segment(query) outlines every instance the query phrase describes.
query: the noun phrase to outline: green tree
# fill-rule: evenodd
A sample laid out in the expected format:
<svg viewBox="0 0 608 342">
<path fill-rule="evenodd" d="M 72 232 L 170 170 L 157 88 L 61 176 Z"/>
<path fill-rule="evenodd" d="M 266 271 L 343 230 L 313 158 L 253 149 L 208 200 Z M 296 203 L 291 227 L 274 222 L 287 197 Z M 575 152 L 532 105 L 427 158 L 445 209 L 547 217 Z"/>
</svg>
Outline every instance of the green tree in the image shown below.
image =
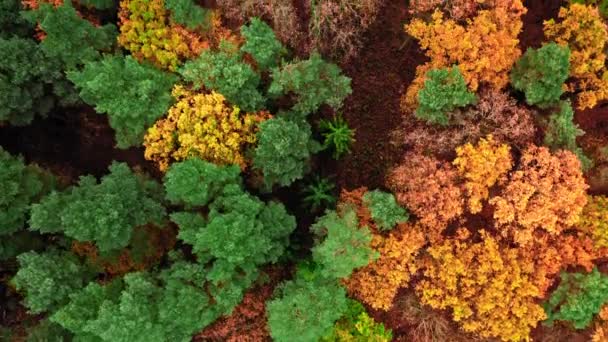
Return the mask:
<svg viewBox="0 0 608 342">
<path fill-rule="evenodd" d="M 71 70 L 88 62 L 99 60 L 101 56 L 100 51 L 111 51 L 116 43 L 117 31 L 115 25 L 109 24 L 98 27 L 79 16 L 70 1 L 66 1 L 61 5 L 56 7 L 48 3 L 41 3 L 38 9 L 26 12 L 25 16 L 31 23 L 39 23 L 40 27 L 46 34 L 45 39 L 39 44 L 47 57 L 61 62 L 66 70 Z"/>
<path fill-rule="evenodd" d="M 209 29 L 211 24 L 211 18 L 212 12 L 208 9 L 199 6 L 192 0 L 165 0 L 164 2 L 165 8 L 171 12 L 171 18 L 175 23 L 183 25 L 192 30 L 201 29 L 205 31 Z"/>
<path fill-rule="evenodd" d="M 261 80 L 259 76 L 250 65 L 243 62 L 237 48 L 230 43 L 223 41 L 219 51 L 206 50 L 196 59 L 186 62 L 179 72 L 186 81 L 193 83 L 195 90 L 204 87 L 216 91 L 224 95 L 229 102 L 248 112 L 255 111 L 261 109 L 265 103 L 265 99 L 258 89 Z"/>
<path fill-rule="evenodd" d="M 156 120 L 166 113 L 173 101 L 171 90 L 178 77 L 159 70 L 150 65 L 140 63 L 130 56 L 105 56 L 102 60 L 87 63 L 82 71 L 72 71 L 67 73 L 68 78 L 80 89 L 80 96 L 87 103 L 94 106 L 98 113 L 108 113 L 110 126 L 116 131 L 117 147 L 124 148 L 140 145 L 147 128 L 154 124 Z"/>
<path fill-rule="evenodd" d="M 118 2 L 119 1 L 113 0 L 78 0 L 78 3 L 84 6 L 89 8 L 93 8 L 99 10 L 111 10 L 115 9 Z"/>
<path fill-rule="evenodd" d="M 603 275 L 595 267 L 591 273 L 569 273 L 563 272 L 561 275 L 561 280 L 558 287 L 551 295 L 548 301 L 543 304 L 547 317 L 546 324 L 552 325 L 554 321 L 567 321 L 573 324 L 576 329 L 583 329 L 589 326 L 592 321 L 594 315 L 598 313 L 603 305 L 608 301 L 608 276 Z"/>
<path fill-rule="evenodd" d="M 55 310 L 67 303 L 69 295 L 83 287 L 91 278 L 91 274 L 78 260 L 75 256 L 69 253 L 52 250 L 44 253 L 28 252 L 18 256 L 19 269 L 12 281 L 18 291 L 23 293 L 25 306 L 33 313 L 38 313 Z"/>
<path fill-rule="evenodd" d="M 278 291 L 280 295 L 267 303 L 268 325 L 273 340 L 279 342 L 314 342 L 325 336 L 331 331 L 336 320 L 340 318 L 347 309 L 346 291 L 334 281 L 328 281 L 320 278 L 310 281 L 297 276 L 295 280 L 288 281 L 281 285 Z"/>
<path fill-rule="evenodd" d="M 281 56 L 286 50 L 277 38 L 273 30 L 265 22 L 255 16 L 251 20 L 249 24 L 241 27 L 241 34 L 245 39 L 245 43 L 241 46 L 241 51 L 250 54 L 256 62 L 260 71 L 264 71 L 278 66 Z"/>
<path fill-rule="evenodd" d="M 409 214 L 407 210 L 401 207 L 397 202 L 393 194 L 384 192 L 379 190 L 372 191 L 369 191 L 363 195 L 363 204 L 369 209 L 372 218 L 377 225 L 379 229 L 384 231 L 393 229 L 398 223 L 407 222 L 409 218 Z"/>
<path fill-rule="evenodd" d="M 370 231 L 367 227 L 360 227 L 355 210 L 351 207 L 341 208 L 340 213 L 333 211 L 328 211 L 325 215 L 321 217 L 311 226 L 311 230 L 317 237 L 320 242 L 315 245 L 312 249 L 313 260 L 318 264 L 322 266 L 319 271 L 321 276 L 328 279 L 335 279 L 346 278 L 357 268 L 368 265 L 370 261 L 378 257 L 377 253 L 372 249 L 370 245 L 372 238 Z"/>
<path fill-rule="evenodd" d="M 33 32 L 33 26 L 20 15 L 20 13 L 23 9 L 20 0 L 0 0 L 0 39 L 8 39 L 15 36 L 18 37 L 30 37 Z"/>
<path fill-rule="evenodd" d="M 316 153 L 320 148 L 319 144 L 312 140 L 310 126 L 306 123 L 299 125 L 292 121 L 285 120 L 284 118 L 278 117 L 264 121 L 260 125 L 260 129 L 257 135 L 258 145 L 254 152 L 253 162 L 254 168 L 262 171 L 266 188 L 270 189 L 273 185 L 288 186 L 296 180 L 302 178 L 306 170 L 308 161 L 311 154 Z"/>
<path fill-rule="evenodd" d="M 353 300 L 349 300 L 346 312 L 336 323 L 331 333 L 322 339 L 323 342 L 339 342 L 343 341 L 364 342 L 388 342 L 392 341 L 392 330 L 386 329 L 382 323 L 377 323 L 374 319 L 370 317 L 361 303 Z"/>
<path fill-rule="evenodd" d="M 463 107 L 475 103 L 477 99 L 474 93 L 468 91 L 465 80 L 458 67 L 456 66 L 451 68 L 435 69 L 431 70 L 427 73 L 423 88 L 418 93 L 418 101 L 419 105 L 415 113 L 416 117 L 431 124 L 448 125 L 449 121 L 448 113 L 459 107 Z"/>
<path fill-rule="evenodd" d="M 576 142 L 576 138 L 585 134 L 585 133 L 574 121 L 574 113 L 570 101 L 562 101 L 560 104 L 559 111 L 552 114 L 549 118 L 548 124 L 545 131 L 544 144 L 554 149 L 566 149 L 571 151 L 577 155 L 583 166 L 583 169 L 588 169 L 592 167 L 592 162 L 583 152 Z"/>
<path fill-rule="evenodd" d="M 191 206 L 204 206 L 217 197 L 221 195 L 225 187 L 229 185 L 241 185 L 240 168 L 234 165 L 228 166 L 221 166 L 196 158 L 191 158 L 181 162 L 173 163 L 165 175 L 164 184 L 167 195 L 166 198 L 174 204 L 185 204 Z"/>
<path fill-rule="evenodd" d="M 41 196 L 48 192 L 53 185 L 53 179 L 48 176 L 44 176 L 44 172 L 35 166 L 26 166 L 23 161 L 22 157 L 14 157 L 0 147 L 0 236 L 12 234 L 24 228 L 26 222 L 29 215 L 31 204 L 39 200 Z"/>
<path fill-rule="evenodd" d="M 570 49 L 566 46 L 561 46 L 552 42 L 538 49 L 533 49 L 529 48 L 526 52 L 515 65 L 511 72 L 511 82 L 514 88 L 524 92 L 526 97 L 526 102 L 531 105 L 537 105 L 542 108 L 546 108 L 557 103 L 563 92 L 563 85 L 568 77 L 570 65 L 569 61 L 570 55 Z"/>
<path fill-rule="evenodd" d="M 297 102 L 292 109 L 297 113 L 307 114 L 315 112 L 324 104 L 326 104 L 337 110 L 341 107 L 345 98 L 352 93 L 351 84 L 351 79 L 343 75 L 341 70 L 337 65 L 324 61 L 318 53 L 313 53 L 308 60 L 295 62 L 285 65 L 280 68 L 274 68 L 272 72 L 272 82 L 268 90 L 269 95 L 276 97 L 283 95 L 292 93 L 296 96 Z"/>
<path fill-rule="evenodd" d="M 152 223 L 161 225 L 165 216 L 165 210 L 161 203 L 162 189 L 157 183 L 137 176 L 123 163 L 113 163 L 110 167 L 110 174 L 103 177 L 99 185 L 93 176 L 85 176 L 81 177 L 77 186 L 73 186 L 62 192 L 54 192 L 46 197 L 39 203 L 32 206 L 32 213 L 30 221 L 30 229 L 39 231 L 43 233 L 53 233 L 62 232 L 67 236 L 80 241 L 93 241 L 102 253 L 126 247 L 130 241 L 134 227 Z"/>
</svg>

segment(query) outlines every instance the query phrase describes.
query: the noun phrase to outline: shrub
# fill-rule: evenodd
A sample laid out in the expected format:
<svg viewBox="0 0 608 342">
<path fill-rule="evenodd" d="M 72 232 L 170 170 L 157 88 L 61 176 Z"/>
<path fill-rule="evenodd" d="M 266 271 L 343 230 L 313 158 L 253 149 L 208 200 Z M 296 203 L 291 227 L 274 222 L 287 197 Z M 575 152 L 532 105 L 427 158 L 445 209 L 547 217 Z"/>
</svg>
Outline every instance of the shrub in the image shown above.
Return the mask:
<svg viewBox="0 0 608 342">
<path fill-rule="evenodd" d="M 306 60 L 291 63 L 272 70 L 272 82 L 268 90 L 269 95 L 275 97 L 285 94 L 293 93 L 296 97 L 297 102 L 292 109 L 296 112 L 306 114 L 312 113 L 318 110 L 322 104 L 326 104 L 335 109 L 340 108 L 345 98 L 352 93 L 350 78 L 343 75 L 341 70 L 337 65 L 324 61 L 318 53 L 314 53 Z"/>
<path fill-rule="evenodd" d="M 212 13 L 211 10 L 200 7 L 192 0 L 164 0 L 165 8 L 171 12 L 171 18 L 173 22 L 186 26 L 188 29 L 195 30 L 198 28 L 205 30 L 209 30 L 211 23 L 211 17 Z"/>
<path fill-rule="evenodd" d="M 570 47 L 570 76 L 574 79 L 566 84 L 568 91 L 577 94 L 577 109 L 582 109 L 594 107 L 600 101 L 608 98 L 608 94 L 605 77 L 603 75 L 605 68 L 606 56 L 604 52 L 604 48 L 608 39 L 608 31 L 596 7 L 573 3 L 566 7 L 561 8 L 558 16 L 561 22 L 557 23 L 553 18 L 544 23 L 544 32 L 546 37 L 560 45 Z"/>
<path fill-rule="evenodd" d="M 447 240 L 428 249 L 430 259 L 424 271 L 424 278 L 418 284 L 416 288 L 422 303 L 437 309 L 450 309 L 454 320 L 467 332 L 475 333 L 483 338 L 498 337 L 504 341 L 520 341 L 529 338 L 530 330 L 546 317 L 542 307 L 535 302 L 540 298 L 540 292 L 533 282 L 534 266 L 521 261 L 517 249 L 503 246 L 495 239 L 482 231 L 482 241 L 478 243 L 462 242 L 455 240 Z"/>
<path fill-rule="evenodd" d="M 329 279 L 336 278 L 336 279 L 348 277 L 355 269 L 365 266 L 377 257 L 376 252 L 371 249 L 370 244 L 372 237 L 367 227 L 359 227 L 357 216 L 355 212 L 351 207 L 340 209 L 340 213 L 333 211 L 328 211 L 325 215 L 321 217 L 311 226 L 311 230 L 321 242 L 312 248 L 312 255 L 315 262 L 321 266 L 319 273 L 322 277 Z"/>
<path fill-rule="evenodd" d="M 447 125 L 450 121 L 447 114 L 457 108 L 473 104 L 477 101 L 475 94 L 468 91 L 465 81 L 457 66 L 450 69 L 435 69 L 428 72 L 424 83 L 424 87 L 418 92 L 418 100 L 419 106 L 415 112 L 415 116 L 420 119 L 432 124 Z"/>
<path fill-rule="evenodd" d="M 133 228 L 150 223 L 161 224 L 165 216 L 165 211 L 160 202 L 162 191 L 157 183 L 136 176 L 125 163 L 113 163 L 109 168 L 110 174 L 103 177 L 99 184 L 93 176 L 81 176 L 77 186 L 73 186 L 61 192 L 54 192 L 46 197 L 39 203 L 32 206 L 32 213 L 30 221 L 30 229 L 46 233 L 62 232 L 67 236 L 80 241 L 93 241 L 101 252 L 105 252 L 122 248 L 128 245 L 132 235 Z"/>
<path fill-rule="evenodd" d="M 489 200 L 490 204 L 494 206 L 494 218 L 496 226 L 500 228 L 503 235 L 511 237 L 519 244 L 526 244 L 532 241 L 535 229 L 541 229 L 552 235 L 557 235 L 577 222 L 580 214 L 587 201 L 586 194 L 587 187 L 581 171 L 581 164 L 574 154 L 568 151 L 558 151 L 552 155 L 547 148 L 530 145 L 522 154 L 518 168 L 511 173 L 509 178 L 500 192 Z"/>
<path fill-rule="evenodd" d="M 563 84 L 568 77 L 570 65 L 569 59 L 570 52 L 567 46 L 561 46 L 552 42 L 538 49 L 528 49 L 526 52 L 514 66 L 511 72 L 511 82 L 514 88 L 524 92 L 526 97 L 526 102 L 530 105 L 537 105 L 542 108 L 547 108 L 557 103 L 563 91 Z"/>
<path fill-rule="evenodd" d="M 107 56 L 101 61 L 87 63 L 82 71 L 74 71 L 67 74 L 69 79 L 80 89 L 80 96 L 87 103 L 94 106 L 97 113 L 108 113 L 110 126 L 115 130 L 117 146 L 123 148 L 140 145 L 146 129 L 167 111 L 171 104 L 172 100 L 170 91 L 177 79 L 175 76 L 160 71 L 149 65 L 139 63 L 130 56 Z"/>
<path fill-rule="evenodd" d="M 548 301 L 543 304 L 545 310 L 547 314 L 547 319 L 546 324 L 551 325 L 557 320 L 570 322 L 577 329 L 583 329 L 589 326 L 595 314 L 599 313 L 601 308 L 608 300 L 608 277 L 604 275 L 594 268 L 592 272 L 587 274 L 581 273 L 571 273 L 563 272 L 561 275 L 561 280 L 558 287 L 551 295 Z"/>
<path fill-rule="evenodd" d="M 323 144 L 323 149 L 331 149 L 333 158 L 337 160 L 345 153 L 349 153 L 351 144 L 355 141 L 354 136 L 356 130 L 349 128 L 348 123 L 339 115 L 334 117 L 330 120 L 322 119 L 319 123 L 319 129 L 324 139 Z"/>
<path fill-rule="evenodd" d="M 486 139 L 481 139 L 475 147 L 470 143 L 456 148 L 457 157 L 453 162 L 462 176 L 465 180 L 464 186 L 468 196 L 468 204 L 470 212 L 474 214 L 479 213 L 482 209 L 482 205 L 481 201 L 486 200 L 489 196 L 489 189 L 496 184 L 498 180 L 506 175 L 511 169 L 513 164 L 509 146 L 495 142 L 490 134 Z"/>
<path fill-rule="evenodd" d="M 461 215 L 464 209 L 463 190 L 457 183 L 458 174 L 451 164 L 418 154 L 408 154 L 403 159 L 403 163 L 398 166 L 391 171 L 387 180 L 389 187 L 394 194 L 399 204 L 409 209 L 420 219 L 420 223 L 427 227 L 426 232 L 430 240 L 435 240 L 441 238 L 441 234 L 450 222 Z"/>
<path fill-rule="evenodd" d="M 254 152 L 253 161 L 254 168 L 262 171 L 264 178 L 265 187 L 270 188 L 276 184 L 283 186 L 288 186 L 296 180 L 302 178 L 306 170 L 306 164 L 311 154 L 315 153 L 319 150 L 319 146 L 311 137 L 311 132 L 310 127 L 306 122 L 301 126 L 294 122 L 278 117 L 265 121 L 260 124 L 260 130 L 257 135 L 258 145 Z"/>
<path fill-rule="evenodd" d="M 393 194 L 384 192 L 379 190 L 375 190 L 366 193 L 363 197 L 363 204 L 367 207 L 371 214 L 371 216 L 380 231 L 387 231 L 393 229 L 398 224 L 407 222 L 409 218 L 409 214 L 406 209 L 405 209 L 398 204 Z"/>
<path fill-rule="evenodd" d="M 236 47 L 227 42 L 223 42 L 219 51 L 213 51 L 207 50 L 202 52 L 196 59 L 186 62 L 179 72 L 186 81 L 193 83 L 195 89 L 199 89 L 203 87 L 213 90 L 223 95 L 232 104 L 246 111 L 255 111 L 264 107 L 265 99 L 258 89 L 261 79 L 249 64 L 242 62 L 240 54 L 236 51 Z"/>
<path fill-rule="evenodd" d="M 298 278 L 280 285 L 278 297 L 267 303 L 268 324 L 272 338 L 278 342 L 308 342 L 317 341 L 330 332 L 336 320 L 340 318 L 347 309 L 347 300 L 345 290 L 334 282 L 329 282 L 321 280 L 309 281 Z"/>
<path fill-rule="evenodd" d="M 50 311 L 54 311 L 66 303 L 69 295 L 84 286 L 91 276 L 75 256 L 68 253 L 54 250 L 43 253 L 29 252 L 18 255 L 19 269 L 12 281 L 18 291 L 24 293 L 24 303 L 31 313 L 35 314 Z"/>
<path fill-rule="evenodd" d="M 279 41 L 278 41 L 274 32 L 265 22 L 258 18 L 252 18 L 249 24 L 241 27 L 241 33 L 245 40 L 245 42 L 241 48 L 242 51 L 251 55 L 256 62 L 259 70 L 262 71 L 277 67 L 280 61 L 281 56 L 285 53 L 285 49 Z"/>
<path fill-rule="evenodd" d="M 169 70 L 174 71 L 187 59 L 195 57 L 203 50 L 208 48 L 209 44 L 199 36 L 169 25 L 169 14 L 165 7 L 164 0 L 121 0 L 119 12 L 120 25 L 120 34 L 117 41 L 121 46 L 130 51 L 134 58 L 140 61 L 148 60 L 158 67 Z"/>
<path fill-rule="evenodd" d="M 302 199 L 303 203 L 305 204 L 314 212 L 322 208 L 327 208 L 334 205 L 336 201 L 336 197 L 332 193 L 336 185 L 327 179 L 317 176 L 314 180 L 305 187 L 302 192 L 304 196 Z"/>
<path fill-rule="evenodd" d="M 574 153 L 580 159 L 583 169 L 586 170 L 592 166 L 592 161 L 585 156 L 581 148 L 577 146 L 576 138 L 585 134 L 585 133 L 574 121 L 574 112 L 569 101 L 565 101 L 560 104 L 560 108 L 559 112 L 554 113 L 550 116 L 544 139 L 544 144 L 554 150 L 559 149 L 567 149 Z"/>
<path fill-rule="evenodd" d="M 148 131 L 144 138 L 145 158 L 156 162 L 161 171 L 165 171 L 173 160 L 182 160 L 192 157 L 197 157 L 220 165 L 235 164 L 245 169 L 249 163 L 245 158 L 243 151 L 247 146 L 255 144 L 258 139 L 256 135 L 259 123 L 269 117 L 268 112 L 250 113 L 242 113 L 238 107 L 229 105 L 221 94 L 213 92 L 209 94 L 191 92 L 179 85 L 174 88 L 172 95 L 178 100 L 170 109 L 167 117 L 156 122 Z"/>
<path fill-rule="evenodd" d="M 241 181 L 239 168 L 233 165 L 229 166 L 221 166 L 201 160 L 197 158 L 189 158 L 187 160 L 173 164 L 165 175 L 164 185 L 167 194 L 166 198 L 174 204 L 179 204 L 183 203 L 192 206 L 205 206 L 223 193 L 225 187 L 229 185 L 240 185 Z"/>
<path fill-rule="evenodd" d="M 37 201 L 43 195 L 50 190 L 48 184 L 44 184 L 41 172 L 34 166 L 26 166 L 23 161 L 23 157 L 14 157 L 0 147 L 0 236 L 8 235 L 16 232 L 20 230 L 24 227 L 29 215 L 31 204 Z"/>
<path fill-rule="evenodd" d="M 347 310 L 342 318 L 337 321 L 331 334 L 322 339 L 323 342 L 354 341 L 359 342 L 369 341 L 378 342 L 388 342 L 392 341 L 392 333 L 390 329 L 386 329 L 382 323 L 376 322 L 373 318 L 369 316 L 364 307 L 358 301 L 349 300 L 347 306 Z"/>
<path fill-rule="evenodd" d="M 90 22 L 80 17 L 69 0 L 57 7 L 47 3 L 41 4 L 38 9 L 27 12 L 26 17 L 32 22 L 39 22 L 39 26 L 45 32 L 45 37 L 40 44 L 42 50 L 49 58 L 59 60 L 66 70 L 71 70 L 88 62 L 99 60 L 102 52 L 111 51 L 115 45 L 116 33 L 116 26 L 109 24 L 97 27 Z"/>
<path fill-rule="evenodd" d="M 407 111 L 415 109 L 417 105 L 417 94 L 424 84 L 427 72 L 432 69 L 439 69 L 457 65 L 471 91 L 477 91 L 480 84 L 485 83 L 497 90 L 504 88 L 508 82 L 508 73 L 522 52 L 519 50 L 517 37 L 521 30 L 522 24 L 521 16 L 527 11 L 520 0 L 502 2 L 488 10 L 482 10 L 473 18 L 461 24 L 452 19 L 445 19 L 441 11 L 436 10 L 433 14 L 430 23 L 426 23 L 421 19 L 415 19 L 405 26 L 406 32 L 418 40 L 430 61 L 417 67 L 415 79 L 404 94 L 402 98 L 402 107 Z"/>
</svg>

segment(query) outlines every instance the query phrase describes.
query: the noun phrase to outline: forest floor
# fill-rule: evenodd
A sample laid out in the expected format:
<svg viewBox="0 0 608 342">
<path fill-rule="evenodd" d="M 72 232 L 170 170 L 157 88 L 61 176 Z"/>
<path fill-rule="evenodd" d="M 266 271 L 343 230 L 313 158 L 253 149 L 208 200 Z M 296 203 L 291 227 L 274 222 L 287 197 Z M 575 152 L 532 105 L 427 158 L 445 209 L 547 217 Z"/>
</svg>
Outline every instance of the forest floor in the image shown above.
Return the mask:
<svg viewBox="0 0 608 342">
<path fill-rule="evenodd" d="M 399 104 L 401 95 L 414 77 L 416 66 L 425 62 L 426 58 L 419 48 L 417 42 L 404 33 L 403 26 L 410 18 L 403 1 L 387 0 L 376 22 L 366 34 L 364 47 L 357 58 L 342 67 L 347 75 L 352 78 L 353 93 L 346 101 L 341 113 L 356 133 L 356 141 L 351 149 L 351 153 L 338 162 L 323 160 L 319 166 L 324 174 L 333 173 L 338 187 L 350 190 L 363 186 L 370 188 L 384 188 L 385 173 L 401 159 L 405 151 L 393 142 L 394 131 L 399 130 L 403 119 Z M 34 162 L 64 177 L 67 183 L 75 181 L 79 175 L 90 174 L 97 176 L 105 174 L 112 160 L 127 162 L 132 167 L 149 173 L 158 179 L 162 176 L 153 165 L 143 158 L 143 147 L 121 150 L 114 147 L 113 131 L 108 125 L 106 116 L 96 114 L 89 108 L 52 113 L 47 119 L 38 120 L 26 127 L 0 127 L 0 145 L 12 153 L 23 155 L 28 162 Z M 523 51 L 528 47 L 539 47 L 543 40 L 542 21 L 555 16 L 561 4 L 560 0 L 530 0 L 524 2 L 529 11 L 524 18 L 524 27 L 520 37 L 520 45 Z M 601 105 L 591 110 L 576 113 L 576 120 L 587 135 L 583 144 L 606 145 L 608 135 L 608 106 Z M 424 327 L 412 326 L 401 310 L 401 305 L 396 305 L 386 313 L 372 312 L 373 316 L 382 321 L 393 330 L 396 340 L 408 341 L 408 330 Z M 563 331 L 558 327 L 550 330 L 542 326 L 534 331 L 534 341 L 590 341 L 588 332 L 576 333 Z M 598 165 L 587 174 L 593 193 L 606 193 L 608 189 L 608 160 Z M 407 303 L 412 291 L 402 290 L 397 303 Z M 438 316 L 433 319 L 449 321 L 443 317 Z M 313 218 L 306 218 L 303 222 L 310 222 Z"/>
</svg>

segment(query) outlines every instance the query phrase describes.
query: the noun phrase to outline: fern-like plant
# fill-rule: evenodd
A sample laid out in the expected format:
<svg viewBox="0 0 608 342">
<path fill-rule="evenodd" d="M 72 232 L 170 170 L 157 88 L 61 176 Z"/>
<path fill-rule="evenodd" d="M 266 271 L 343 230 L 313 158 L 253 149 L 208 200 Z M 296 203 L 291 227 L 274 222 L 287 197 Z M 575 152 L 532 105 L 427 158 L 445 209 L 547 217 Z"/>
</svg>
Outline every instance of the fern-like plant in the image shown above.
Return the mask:
<svg viewBox="0 0 608 342">
<path fill-rule="evenodd" d="M 363 198 L 363 204 L 369 209 L 372 218 L 380 230 L 390 230 L 394 228 L 396 224 L 408 221 L 409 217 L 408 211 L 400 206 L 397 202 L 393 194 L 383 192 L 379 190 L 366 192 Z"/>
<path fill-rule="evenodd" d="M 317 176 L 310 183 L 306 185 L 302 191 L 303 196 L 302 200 L 304 204 L 314 212 L 315 212 L 322 208 L 328 208 L 332 206 L 336 203 L 336 198 L 333 193 L 335 186 L 329 179 Z"/>
<path fill-rule="evenodd" d="M 341 115 L 338 115 L 329 120 L 323 118 L 319 123 L 319 129 L 324 139 L 322 148 L 331 150 L 333 158 L 337 160 L 343 155 L 350 152 L 350 147 L 355 140 L 354 138 L 355 130 L 350 128 Z"/>
</svg>

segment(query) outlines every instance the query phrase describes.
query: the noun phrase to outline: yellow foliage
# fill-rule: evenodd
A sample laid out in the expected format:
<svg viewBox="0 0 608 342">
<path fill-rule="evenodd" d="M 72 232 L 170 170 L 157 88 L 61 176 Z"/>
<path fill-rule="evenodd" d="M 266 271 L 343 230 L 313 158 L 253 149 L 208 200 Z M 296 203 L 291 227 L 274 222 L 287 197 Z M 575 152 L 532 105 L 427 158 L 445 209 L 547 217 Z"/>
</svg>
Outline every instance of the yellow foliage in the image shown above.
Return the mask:
<svg viewBox="0 0 608 342">
<path fill-rule="evenodd" d="M 471 213 L 479 213 L 482 209 L 482 205 L 481 201 L 487 199 L 489 195 L 488 189 L 492 186 L 512 168 L 512 160 L 509 146 L 505 144 L 501 144 L 495 141 L 491 134 L 485 139 L 481 139 L 475 147 L 470 143 L 456 148 L 457 157 L 453 163 L 466 181 L 464 185 L 467 192 L 469 209 Z"/>
<path fill-rule="evenodd" d="M 581 109 L 594 107 L 598 101 L 608 99 L 608 74 L 605 69 L 606 56 L 604 52 L 606 43 L 608 39 L 608 32 L 597 8 L 591 5 L 573 3 L 567 8 L 561 8 L 558 17 L 563 20 L 557 24 L 554 19 L 544 22 L 544 32 L 547 38 L 561 45 L 566 45 L 571 49 L 570 62 L 570 74 L 575 80 L 567 84 L 567 91 L 577 93 L 578 102 L 577 107 Z"/>
<path fill-rule="evenodd" d="M 515 243 L 526 244 L 532 241 L 535 229 L 541 229 L 553 235 L 557 235 L 577 223 L 581 212 L 587 201 L 586 195 L 587 185 L 583 176 L 579 159 L 570 151 L 562 150 L 552 154 L 547 148 L 530 145 L 522 154 L 518 169 L 511 173 L 508 180 L 498 195 L 490 199 L 489 203 L 495 207 L 494 215 L 495 223 L 505 237 L 512 238 Z"/>
<path fill-rule="evenodd" d="M 380 257 L 369 265 L 354 271 L 350 278 L 343 281 L 352 296 L 376 309 L 389 310 L 400 287 L 407 286 L 411 276 L 418 268 L 415 258 L 425 243 L 425 238 L 421 227 L 405 223 L 397 226 L 386 237 L 374 229 L 371 247 L 380 253 Z"/>
<path fill-rule="evenodd" d="M 159 67 L 173 71 L 186 59 L 195 57 L 204 49 L 209 47 L 207 42 L 199 35 L 188 31 L 184 28 L 179 26 L 173 27 L 169 25 L 169 12 L 165 9 L 163 0 L 120 0 L 120 34 L 118 38 L 119 44 L 131 52 L 133 56 L 139 60 L 149 60 Z"/>
<path fill-rule="evenodd" d="M 528 340 L 530 331 L 537 323 L 545 318 L 545 311 L 536 302 L 540 297 L 540 290 L 532 283 L 532 276 L 535 271 L 533 265 L 520 263 L 518 249 L 500 245 L 494 238 L 482 231 L 482 242 L 476 243 L 454 240 L 445 240 L 442 244 L 430 247 L 428 251 L 429 256 L 424 273 L 424 279 L 416 286 L 422 302 L 436 309 L 451 309 L 455 321 L 459 322 L 463 330 L 477 334 L 484 338 L 497 337 L 505 341 L 517 341 Z"/>
<path fill-rule="evenodd" d="M 608 198 L 605 196 L 589 196 L 588 199 L 587 204 L 584 208 L 577 226 L 577 228 L 590 236 L 593 240 L 596 247 L 608 247 Z"/>
<path fill-rule="evenodd" d="M 238 107 L 230 106 L 222 95 L 214 92 L 210 94 L 196 93 L 187 90 L 181 86 L 176 86 L 173 91 L 173 96 L 177 99 L 177 103 L 169 109 L 169 113 L 167 117 L 156 122 L 154 126 L 149 129 L 144 139 L 145 153 L 145 159 L 156 161 L 162 171 L 166 170 L 172 160 L 183 160 L 193 155 L 217 164 L 235 164 L 244 169 L 247 163 L 242 153 L 244 147 L 255 143 L 258 124 L 270 116 L 266 111 L 254 114 L 242 113 Z"/>
<path fill-rule="evenodd" d="M 427 23 L 420 19 L 413 19 L 405 28 L 408 33 L 419 41 L 430 61 L 418 67 L 416 73 L 416 77 L 406 92 L 402 101 L 402 106 L 407 109 L 412 109 L 416 107 L 418 91 L 423 87 L 426 72 L 431 69 L 450 67 L 454 64 L 458 66 L 468 84 L 469 90 L 476 91 L 480 83 L 486 83 L 496 89 L 504 88 L 509 83 L 509 72 L 513 64 L 521 55 L 517 37 L 523 27 L 520 17 L 527 11 L 520 0 L 496 1 L 494 8 L 479 11 L 478 15 L 472 19 L 467 19 L 466 24 L 461 24 L 452 19 L 445 19 L 442 11 L 436 10 L 432 16 L 432 21 Z"/>
</svg>

